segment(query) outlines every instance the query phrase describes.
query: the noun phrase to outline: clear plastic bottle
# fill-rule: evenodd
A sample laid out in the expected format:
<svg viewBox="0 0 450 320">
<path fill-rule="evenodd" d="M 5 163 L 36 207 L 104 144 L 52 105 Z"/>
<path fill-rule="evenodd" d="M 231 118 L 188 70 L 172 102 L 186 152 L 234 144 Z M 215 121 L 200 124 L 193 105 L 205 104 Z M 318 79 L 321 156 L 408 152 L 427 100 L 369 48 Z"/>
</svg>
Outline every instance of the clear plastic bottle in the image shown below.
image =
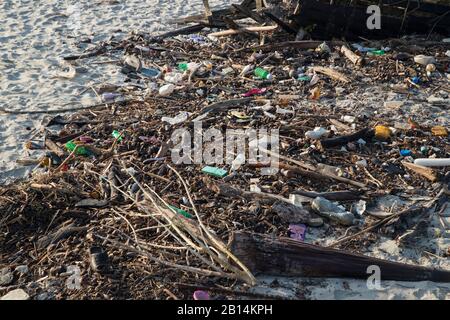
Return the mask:
<svg viewBox="0 0 450 320">
<path fill-rule="evenodd" d="M 353 214 L 347 211 L 338 205 L 322 197 L 316 197 L 313 201 L 311 205 L 312 209 L 316 211 L 320 215 L 330 219 L 344 225 L 350 225 L 354 224 L 355 218 Z"/>
</svg>

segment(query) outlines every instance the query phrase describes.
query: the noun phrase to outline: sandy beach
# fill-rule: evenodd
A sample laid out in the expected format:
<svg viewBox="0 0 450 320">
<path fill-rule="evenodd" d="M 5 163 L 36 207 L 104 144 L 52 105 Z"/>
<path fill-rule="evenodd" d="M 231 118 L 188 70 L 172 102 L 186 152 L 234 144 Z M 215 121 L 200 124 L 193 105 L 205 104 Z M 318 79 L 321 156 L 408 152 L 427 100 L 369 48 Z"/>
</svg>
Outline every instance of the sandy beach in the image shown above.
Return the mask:
<svg viewBox="0 0 450 320">
<path fill-rule="evenodd" d="M 187 1 L 175 0 L 168 1 L 154 0 L 69 1 L 59 0 L 31 1 L 1 1 L 0 6 L 0 80 L 0 108 L 18 111 L 36 111 L 52 109 L 62 109 L 94 104 L 99 102 L 93 91 L 89 90 L 89 86 L 105 82 L 121 83 L 123 79 L 116 66 L 105 64 L 91 64 L 89 60 L 84 61 L 76 66 L 76 76 L 70 80 L 60 76 L 68 67 L 62 60 L 63 56 L 84 51 L 91 48 L 96 44 L 113 36 L 120 38 L 135 30 L 151 33 L 160 33 L 176 28 L 176 24 L 170 24 L 170 20 L 203 11 L 202 0 L 191 0 Z M 33 115 L 23 114 L 0 114 L 0 183 L 9 182 L 16 178 L 24 177 L 32 168 L 17 167 L 15 161 L 22 156 L 23 145 L 40 127 L 44 114 Z M 210 1 L 212 8 L 220 8 L 234 1 Z M 103 60 L 113 60 L 112 56 Z"/>
</svg>

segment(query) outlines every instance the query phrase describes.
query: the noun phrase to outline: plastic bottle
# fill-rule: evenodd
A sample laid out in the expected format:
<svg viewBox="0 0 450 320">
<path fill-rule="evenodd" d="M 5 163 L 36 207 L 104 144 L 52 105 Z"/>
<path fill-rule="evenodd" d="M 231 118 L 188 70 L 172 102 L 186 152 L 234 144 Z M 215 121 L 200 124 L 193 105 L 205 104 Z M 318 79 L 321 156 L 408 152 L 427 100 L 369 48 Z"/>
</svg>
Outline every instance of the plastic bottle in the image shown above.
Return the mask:
<svg viewBox="0 0 450 320">
<path fill-rule="evenodd" d="M 261 79 L 272 80 L 272 76 L 268 71 L 258 67 L 254 70 L 255 77 L 256 76 Z"/>
<path fill-rule="evenodd" d="M 450 166 L 450 158 L 419 158 L 421 159 L 416 159 L 414 162 L 414 164 L 427 167 L 435 167 Z"/>
<path fill-rule="evenodd" d="M 173 84 L 167 84 L 160 87 L 159 91 L 159 95 L 162 96 L 167 96 L 171 95 L 174 91 L 175 87 Z"/>
<path fill-rule="evenodd" d="M 330 219 L 344 225 L 350 225 L 354 224 L 355 219 L 354 215 L 336 204 L 322 197 L 316 197 L 313 201 L 311 205 L 312 209 L 316 211 L 320 215 Z"/>
</svg>

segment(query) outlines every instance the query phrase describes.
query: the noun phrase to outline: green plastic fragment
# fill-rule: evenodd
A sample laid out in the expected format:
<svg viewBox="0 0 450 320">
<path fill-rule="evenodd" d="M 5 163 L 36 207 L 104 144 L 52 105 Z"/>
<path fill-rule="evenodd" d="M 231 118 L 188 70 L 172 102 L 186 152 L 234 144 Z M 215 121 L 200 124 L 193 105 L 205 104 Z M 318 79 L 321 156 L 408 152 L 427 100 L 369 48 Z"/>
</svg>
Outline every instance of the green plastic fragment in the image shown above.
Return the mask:
<svg viewBox="0 0 450 320">
<path fill-rule="evenodd" d="M 119 142 L 123 140 L 123 134 L 122 134 L 116 130 L 115 129 L 112 133 L 112 136 L 119 141 Z"/>
<path fill-rule="evenodd" d="M 87 156 L 90 154 L 88 150 L 84 147 L 79 145 L 75 152 L 76 155 L 82 155 Z M 65 146 L 68 151 L 73 152 L 77 146 L 73 141 L 70 141 L 66 143 Z"/>
<path fill-rule="evenodd" d="M 182 215 L 187 218 L 193 219 L 193 216 L 189 213 L 183 210 L 171 205 L 169 205 L 170 208 L 177 212 L 177 213 Z"/>
<path fill-rule="evenodd" d="M 306 81 L 304 82 L 309 81 L 312 79 L 308 76 L 299 76 L 297 80 L 300 81 Z"/>
<path fill-rule="evenodd" d="M 383 50 L 375 50 L 370 52 L 374 55 L 376 55 L 380 56 L 385 54 L 385 51 Z"/>
<path fill-rule="evenodd" d="M 179 70 L 184 71 L 186 71 L 188 68 L 188 64 L 185 62 L 181 62 L 183 63 L 179 63 L 178 66 Z"/>
<path fill-rule="evenodd" d="M 227 171 L 222 169 L 209 166 L 205 166 L 201 171 L 204 173 L 217 177 L 222 178 L 228 175 L 228 173 Z"/>
</svg>

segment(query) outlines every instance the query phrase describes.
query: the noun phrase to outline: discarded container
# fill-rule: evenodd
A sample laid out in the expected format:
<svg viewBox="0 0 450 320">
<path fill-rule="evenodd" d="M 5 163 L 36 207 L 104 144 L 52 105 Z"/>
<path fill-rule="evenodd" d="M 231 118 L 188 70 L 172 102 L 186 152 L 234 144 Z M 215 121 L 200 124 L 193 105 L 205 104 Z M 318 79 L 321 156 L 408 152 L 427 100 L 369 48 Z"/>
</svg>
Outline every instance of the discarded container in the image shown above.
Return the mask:
<svg viewBox="0 0 450 320">
<path fill-rule="evenodd" d="M 344 115 L 346 116 L 342 116 L 341 119 L 345 122 L 350 123 L 354 123 L 356 119 L 356 117 L 354 116 Z"/>
<path fill-rule="evenodd" d="M 204 173 L 217 177 L 222 178 L 228 175 L 228 172 L 225 170 L 218 168 L 209 166 L 205 166 L 201 171 Z"/>
<path fill-rule="evenodd" d="M 142 75 L 143 75 L 149 78 L 156 78 L 160 75 L 160 71 L 156 69 L 152 68 L 142 68 L 140 71 Z"/>
<path fill-rule="evenodd" d="M 436 62 L 435 58 L 431 56 L 419 55 L 418 55 L 414 57 L 414 61 L 418 64 L 424 65 L 425 66 L 429 64 L 435 64 Z"/>
<path fill-rule="evenodd" d="M 392 134 L 391 129 L 385 126 L 381 125 L 377 125 L 376 127 L 375 125 L 375 138 L 379 140 L 387 140 L 391 135 Z"/>
<path fill-rule="evenodd" d="M 160 87 L 159 91 L 159 95 L 162 96 L 167 96 L 171 95 L 174 91 L 175 87 L 173 84 L 167 84 Z"/>
<path fill-rule="evenodd" d="M 272 80 L 272 75 L 267 71 L 261 68 L 257 67 L 254 71 L 255 76 L 261 79 Z"/>
<path fill-rule="evenodd" d="M 421 159 L 416 159 L 414 162 L 414 164 L 427 167 L 433 167 L 450 166 L 450 158 L 419 158 Z"/>
<path fill-rule="evenodd" d="M 346 225 L 350 225 L 354 224 L 355 216 L 340 206 L 322 197 L 316 197 L 312 202 L 311 206 L 313 210 L 314 210 L 320 215 L 330 219 L 341 224 Z"/>
<path fill-rule="evenodd" d="M 325 129 L 321 127 L 315 127 L 315 129 L 313 130 L 307 131 L 305 134 L 306 137 L 314 140 L 318 140 L 319 139 L 323 136 L 329 132 Z"/>
<path fill-rule="evenodd" d="M 448 132 L 446 128 L 442 126 L 436 126 L 431 128 L 431 131 L 434 136 L 441 136 L 445 137 L 448 136 Z"/>
<path fill-rule="evenodd" d="M 183 80 L 183 76 L 181 73 L 173 72 L 168 72 L 170 73 L 166 73 L 165 77 L 164 75 L 164 80 L 172 84 L 177 84 L 182 82 Z"/>
<path fill-rule="evenodd" d="M 188 63 L 184 62 L 178 65 L 179 70 L 184 71 L 194 72 L 195 71 L 200 67 L 200 64 L 193 62 Z"/>
<path fill-rule="evenodd" d="M 415 76 L 416 77 L 411 78 L 411 81 L 415 84 L 419 84 L 421 81 L 419 77 Z"/>
</svg>

